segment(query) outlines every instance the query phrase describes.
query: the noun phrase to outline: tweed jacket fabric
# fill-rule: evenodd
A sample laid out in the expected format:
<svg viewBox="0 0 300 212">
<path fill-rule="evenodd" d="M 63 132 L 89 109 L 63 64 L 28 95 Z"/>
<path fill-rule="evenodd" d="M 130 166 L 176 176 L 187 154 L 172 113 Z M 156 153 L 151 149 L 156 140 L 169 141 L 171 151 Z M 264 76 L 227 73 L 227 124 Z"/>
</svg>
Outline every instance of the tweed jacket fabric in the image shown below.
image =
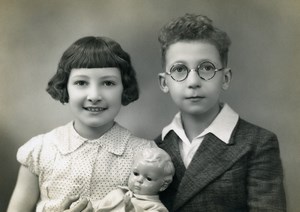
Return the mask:
<svg viewBox="0 0 300 212">
<path fill-rule="evenodd" d="M 207 134 L 188 167 L 185 167 L 181 158 L 178 143 L 180 139 L 174 131 L 170 131 L 162 141 L 161 135 L 155 139 L 158 146 L 168 152 L 171 157 L 175 167 L 176 173 L 170 186 L 163 192 L 159 195 L 162 201 L 170 211 L 183 212 L 225 212 L 254 211 L 286 211 L 285 193 L 283 186 L 283 172 L 280 157 L 278 141 L 276 135 L 269 131 L 239 119 L 228 144 L 226 144 L 211 133 Z"/>
</svg>

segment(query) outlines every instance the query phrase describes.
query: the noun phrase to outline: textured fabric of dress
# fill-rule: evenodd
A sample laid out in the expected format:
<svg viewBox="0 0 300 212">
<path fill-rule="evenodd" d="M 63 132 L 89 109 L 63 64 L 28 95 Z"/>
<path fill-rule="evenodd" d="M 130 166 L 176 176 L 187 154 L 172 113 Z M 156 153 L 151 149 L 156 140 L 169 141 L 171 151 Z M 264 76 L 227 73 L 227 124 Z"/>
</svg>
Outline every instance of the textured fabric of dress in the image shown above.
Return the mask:
<svg viewBox="0 0 300 212">
<path fill-rule="evenodd" d="M 79 194 L 82 197 L 86 197 L 93 201 L 101 199 L 108 193 L 119 185 L 127 185 L 133 159 L 134 153 L 147 147 L 155 146 L 154 142 L 149 140 L 139 138 L 134 136 L 126 129 L 116 123 L 112 128 L 99 138 L 94 140 L 89 140 L 82 137 L 74 130 L 72 121 L 66 125 L 57 128 L 48 133 L 39 135 L 33 138 L 19 148 L 17 156 L 18 161 L 23 165 L 29 168 L 31 172 L 38 176 L 39 180 L 40 194 L 40 199 L 37 205 L 37 211 L 57 211 L 62 202 L 67 196 Z"/>
</svg>

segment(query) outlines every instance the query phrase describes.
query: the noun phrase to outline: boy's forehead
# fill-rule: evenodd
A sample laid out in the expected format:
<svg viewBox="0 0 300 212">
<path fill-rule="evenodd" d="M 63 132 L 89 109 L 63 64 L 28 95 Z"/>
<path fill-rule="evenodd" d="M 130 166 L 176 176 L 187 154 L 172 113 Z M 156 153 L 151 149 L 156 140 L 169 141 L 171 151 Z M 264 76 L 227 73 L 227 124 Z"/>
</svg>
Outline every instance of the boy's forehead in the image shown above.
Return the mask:
<svg viewBox="0 0 300 212">
<path fill-rule="evenodd" d="M 180 41 L 170 45 L 166 53 L 166 63 L 171 63 L 180 61 L 182 62 L 187 61 L 193 61 L 204 60 L 206 59 L 211 60 L 215 62 L 220 62 L 220 55 L 218 50 L 215 45 L 212 44 L 206 41 L 201 40 L 197 40 L 195 41 Z"/>
</svg>

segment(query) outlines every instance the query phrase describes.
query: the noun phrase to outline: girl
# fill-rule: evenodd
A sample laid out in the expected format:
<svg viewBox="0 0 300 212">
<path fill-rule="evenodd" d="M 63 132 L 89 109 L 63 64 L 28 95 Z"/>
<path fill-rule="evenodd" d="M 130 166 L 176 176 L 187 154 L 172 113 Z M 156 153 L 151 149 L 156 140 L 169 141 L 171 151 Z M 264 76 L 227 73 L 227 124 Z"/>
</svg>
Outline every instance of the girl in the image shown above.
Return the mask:
<svg viewBox="0 0 300 212">
<path fill-rule="evenodd" d="M 59 127 L 47 133 L 32 138 L 18 150 L 17 158 L 21 165 L 16 186 L 9 205 L 8 211 L 56 211 L 67 209 L 61 207 L 68 197 L 76 195 L 91 200 L 87 208 L 91 208 L 91 204 L 97 199 L 101 199 L 110 191 L 117 188 L 117 185 L 127 185 L 134 153 L 147 147 L 155 146 L 154 142 L 133 136 L 129 131 L 118 124 L 114 120 L 122 105 L 126 105 L 138 99 L 139 95 L 135 72 L 131 63 L 130 57 L 117 42 L 105 37 L 84 37 L 72 44 L 64 53 L 59 63 L 57 71 L 48 84 L 47 92 L 55 99 L 64 104 L 68 102 L 74 117 L 74 121 Z"/>
</svg>

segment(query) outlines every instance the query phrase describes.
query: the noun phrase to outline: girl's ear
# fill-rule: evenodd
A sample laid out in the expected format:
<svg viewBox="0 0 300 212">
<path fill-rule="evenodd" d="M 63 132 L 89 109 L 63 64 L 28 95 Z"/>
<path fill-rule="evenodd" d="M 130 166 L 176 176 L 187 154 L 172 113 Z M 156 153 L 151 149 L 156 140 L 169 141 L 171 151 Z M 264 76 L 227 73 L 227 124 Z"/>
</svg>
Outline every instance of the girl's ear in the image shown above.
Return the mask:
<svg viewBox="0 0 300 212">
<path fill-rule="evenodd" d="M 160 88 L 164 93 L 168 93 L 169 91 L 169 89 L 166 82 L 165 73 L 159 73 L 158 77 L 159 79 L 159 84 Z"/>
<path fill-rule="evenodd" d="M 223 91 L 224 90 L 227 90 L 229 87 L 232 77 L 232 72 L 230 68 L 225 68 L 224 71 L 222 86 Z"/>
</svg>

